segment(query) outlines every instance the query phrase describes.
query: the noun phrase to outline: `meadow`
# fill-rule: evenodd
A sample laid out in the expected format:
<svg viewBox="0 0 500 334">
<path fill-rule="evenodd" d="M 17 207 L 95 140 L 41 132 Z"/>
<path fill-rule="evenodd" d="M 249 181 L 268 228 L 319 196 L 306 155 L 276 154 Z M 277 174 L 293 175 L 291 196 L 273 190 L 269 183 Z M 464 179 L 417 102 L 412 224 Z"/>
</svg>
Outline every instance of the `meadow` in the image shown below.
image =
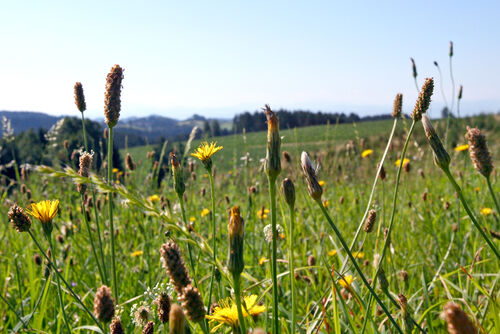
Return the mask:
<svg viewBox="0 0 500 334">
<path fill-rule="evenodd" d="M 394 120 L 349 124 L 334 124 L 297 129 L 281 129 L 271 109 L 266 107 L 269 131 L 205 139 L 218 144 L 211 146 L 198 139 L 178 144 L 186 148 L 184 156 L 175 154 L 175 144 L 167 166 L 161 163 L 168 152 L 146 147 L 131 148 L 121 152 L 126 168 L 117 171 L 109 158 L 107 169 L 93 170 L 91 154 L 80 154 L 80 169 L 39 166 L 21 170 L 17 180 L 2 180 L 0 268 L 0 330 L 4 332 L 79 333 L 210 333 L 264 333 L 500 333 L 499 271 L 498 244 L 500 233 L 497 172 L 488 165 L 488 156 L 499 158 L 497 115 L 438 121 L 431 129 L 425 115 L 432 93 L 424 86 L 410 118 L 401 118 L 396 103 Z M 108 76 L 106 118 L 109 127 L 108 140 L 113 141 L 112 127 L 119 121 L 119 90 L 112 73 Z M 480 136 L 465 138 L 467 127 L 484 126 L 490 152 L 486 151 Z M 159 170 L 166 172 L 158 186 Z"/>
</svg>

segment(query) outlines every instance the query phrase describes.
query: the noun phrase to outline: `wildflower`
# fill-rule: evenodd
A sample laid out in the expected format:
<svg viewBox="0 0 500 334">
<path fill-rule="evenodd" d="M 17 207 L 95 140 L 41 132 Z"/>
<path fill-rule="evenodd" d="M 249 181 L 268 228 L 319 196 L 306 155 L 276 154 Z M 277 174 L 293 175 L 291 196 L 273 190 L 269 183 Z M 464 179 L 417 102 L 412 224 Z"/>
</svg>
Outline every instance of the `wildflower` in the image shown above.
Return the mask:
<svg viewBox="0 0 500 334">
<path fill-rule="evenodd" d="M 353 283 L 356 278 L 352 278 L 354 277 L 351 275 L 345 275 L 345 276 L 340 279 L 339 279 L 338 283 L 344 288 L 350 288 L 351 284 Z"/>
<path fill-rule="evenodd" d="M 210 214 L 210 210 L 206 208 L 204 208 L 201 212 L 201 217 L 204 217 Z"/>
<path fill-rule="evenodd" d="M 53 226 L 52 225 L 52 221 L 58 211 L 59 200 L 46 200 L 31 204 L 31 210 L 26 209 L 27 213 L 31 215 L 40 221 L 44 230 L 45 234 L 51 234 Z"/>
<path fill-rule="evenodd" d="M 488 148 L 485 136 L 481 132 L 478 128 L 471 128 L 467 127 L 467 132 L 466 137 L 468 141 L 469 145 L 469 153 L 472 161 L 476 170 L 480 172 L 484 177 L 489 178 L 490 175 L 493 169 L 493 165 L 490 152 Z"/>
<path fill-rule="evenodd" d="M 263 206 L 261 209 L 257 211 L 257 217 L 262 220 L 268 217 L 267 216 L 267 215 L 270 211 L 269 210 L 264 208 Z"/>
<path fill-rule="evenodd" d="M 140 251 L 135 251 L 130 254 L 131 257 L 135 257 L 143 255 L 143 251 L 139 250 Z"/>
<path fill-rule="evenodd" d="M 258 259 L 258 263 L 259 265 L 263 265 L 264 263 L 268 261 L 269 260 L 265 257 L 262 257 Z"/>
<path fill-rule="evenodd" d="M 75 103 L 79 111 L 83 113 L 86 109 L 85 97 L 84 96 L 83 87 L 81 83 L 82 82 L 76 82 L 74 86 L 74 91 Z"/>
<path fill-rule="evenodd" d="M 115 312 L 114 301 L 111 297 L 111 289 L 105 285 L 102 285 L 97 291 L 94 298 L 94 312 L 96 316 L 100 321 L 107 322 L 111 321 L 113 317 Z"/>
<path fill-rule="evenodd" d="M 135 304 L 134 304 L 131 310 L 132 315 L 131 313 L 132 322 L 137 326 L 143 326 L 148 322 L 150 315 L 150 310 L 146 305 L 142 305 L 137 308 Z"/>
<path fill-rule="evenodd" d="M 329 200 L 324 200 L 323 203 L 323 205 L 326 209 L 329 205 Z"/>
<path fill-rule="evenodd" d="M 337 250 L 335 249 L 328 251 L 328 255 L 331 256 L 335 256 L 337 254 Z"/>
<path fill-rule="evenodd" d="M 196 220 L 196 218 L 192 216 L 189 218 L 190 223 L 191 222 L 195 222 Z"/>
<path fill-rule="evenodd" d="M 400 118 L 402 113 L 402 109 L 403 95 L 400 93 L 399 92 L 396 96 L 394 101 L 392 114 L 393 118 Z"/>
<path fill-rule="evenodd" d="M 482 208 L 480 211 L 481 214 L 485 216 L 490 215 L 494 212 L 493 211 L 491 208 Z"/>
<path fill-rule="evenodd" d="M 154 194 L 150 196 L 149 195 L 148 200 L 153 203 L 154 202 L 159 202 L 161 200 L 160 196 L 156 195 L 158 194 Z"/>
<path fill-rule="evenodd" d="M 356 252 L 352 252 L 353 257 L 356 258 L 363 258 L 364 256 L 364 252 L 359 251 L 361 252 L 354 251 Z"/>
<path fill-rule="evenodd" d="M 177 304 L 173 304 L 170 311 L 169 316 L 169 322 L 170 334 L 184 334 L 185 332 L 185 316 L 183 311 L 179 305 Z"/>
<path fill-rule="evenodd" d="M 121 100 L 120 100 L 122 84 L 121 84 L 123 77 L 123 69 L 118 65 L 114 65 L 111 70 L 107 77 L 105 97 L 105 106 L 104 111 L 105 117 L 105 121 L 109 128 L 114 127 L 118 121 L 120 115 L 121 105 Z"/>
<path fill-rule="evenodd" d="M 217 146 L 216 147 L 217 143 L 211 142 L 209 145 L 208 142 L 204 142 L 200 144 L 200 146 L 196 149 L 195 153 L 191 153 L 191 155 L 199 159 L 204 165 L 207 170 L 211 170 L 212 166 L 211 156 L 217 152 L 223 149 L 223 146 Z"/>
<path fill-rule="evenodd" d="M 210 323 L 219 323 L 214 327 L 212 328 L 211 332 L 214 333 L 220 328 L 224 325 L 229 326 L 234 329 L 239 326 L 238 321 L 238 316 L 237 307 L 235 303 L 230 299 L 226 299 L 219 302 L 211 315 L 206 315 L 205 318 L 209 319 Z M 243 317 L 245 318 L 249 316 L 249 315 L 253 317 L 257 316 L 265 311 L 266 307 L 257 303 L 258 295 L 251 295 L 249 296 L 244 296 L 243 304 L 246 306 L 242 308 Z"/>
<path fill-rule="evenodd" d="M 8 216 L 13 227 L 19 232 L 24 232 L 29 230 L 31 226 L 31 220 L 28 215 L 27 216 L 23 209 L 16 204 L 14 204 L 10 209 L 9 213 L 8 211 Z"/>
<path fill-rule="evenodd" d="M 229 272 L 233 274 L 241 274 L 244 268 L 243 252 L 244 240 L 244 224 L 243 220 L 240 215 L 240 211 L 238 206 L 234 206 L 236 207 L 231 208 L 231 214 L 228 226 L 228 238 L 229 242 L 228 255 L 228 259 L 227 263 Z"/>
<path fill-rule="evenodd" d="M 269 224 L 265 226 L 263 230 L 265 239 L 268 243 L 272 242 L 273 236 L 272 226 L 273 225 Z M 282 225 L 277 224 L 276 227 L 277 235 L 283 233 L 283 228 L 280 226 Z"/>
<path fill-rule="evenodd" d="M 307 181 L 308 185 L 308 191 L 311 197 L 316 200 L 320 200 L 323 191 L 317 180 L 316 170 L 313 166 L 307 153 L 302 151 L 301 158 L 301 163 L 302 169 Z"/>
<path fill-rule="evenodd" d="M 366 149 L 368 150 L 364 150 L 361 154 L 361 157 L 364 158 L 370 156 L 373 152 L 373 150 L 371 149 Z"/>
<path fill-rule="evenodd" d="M 267 147 L 265 163 L 265 170 L 268 176 L 275 178 L 280 174 L 281 170 L 280 148 L 281 144 L 281 139 L 279 133 L 279 121 L 275 114 L 271 109 L 269 105 L 265 105 L 264 110 L 266 114 L 268 128 L 267 141 Z"/>
<path fill-rule="evenodd" d="M 435 164 L 442 169 L 448 169 L 450 162 L 450 157 L 447 152 L 442 143 L 427 115 L 423 115 L 422 119 L 422 123 L 425 131 L 426 136 L 433 151 Z"/>
<path fill-rule="evenodd" d="M 433 95 L 434 83 L 433 78 L 427 78 L 424 83 L 421 90 L 414 108 L 411 115 L 414 121 L 416 122 L 422 119 L 422 115 L 426 113 L 430 105 L 431 99 L 432 93 Z"/>
<path fill-rule="evenodd" d="M 480 190 L 480 188 L 479 187 L 475 187 L 475 191 L 477 194 Z"/>
<path fill-rule="evenodd" d="M 119 169 L 117 168 L 113 168 L 112 171 L 114 173 L 118 173 L 119 171 Z"/>
<path fill-rule="evenodd" d="M 205 310 L 201 296 L 198 290 L 190 284 L 182 289 L 182 294 L 180 298 L 182 302 L 182 306 L 185 311 L 187 316 L 190 320 L 194 322 L 198 322 L 203 320 L 205 316 Z"/>
<path fill-rule="evenodd" d="M 463 144 L 465 145 L 460 145 L 454 148 L 456 149 L 453 149 L 457 152 L 460 152 L 465 151 L 469 149 L 469 145 L 467 144 Z"/>
<path fill-rule="evenodd" d="M 409 159 L 405 158 L 403 160 L 403 166 L 409 163 L 410 161 Z M 401 162 L 401 159 L 397 159 L 399 160 L 396 160 L 395 164 L 398 168 Z"/>
<path fill-rule="evenodd" d="M 467 314 L 462 310 L 458 304 L 450 302 L 443 306 L 443 311 L 441 315 L 446 321 L 447 325 L 447 329 L 449 333 L 454 334 L 479 333 L 473 322 Z"/>
</svg>

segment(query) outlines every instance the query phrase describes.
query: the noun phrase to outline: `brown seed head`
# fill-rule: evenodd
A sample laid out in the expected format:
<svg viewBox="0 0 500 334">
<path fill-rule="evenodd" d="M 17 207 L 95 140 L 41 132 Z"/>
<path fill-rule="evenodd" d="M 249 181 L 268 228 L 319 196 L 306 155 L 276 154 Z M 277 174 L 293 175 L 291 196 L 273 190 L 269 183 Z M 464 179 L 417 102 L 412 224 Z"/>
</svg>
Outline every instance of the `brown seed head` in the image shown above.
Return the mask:
<svg viewBox="0 0 500 334">
<path fill-rule="evenodd" d="M 183 288 L 192 283 L 188 273 L 178 245 L 171 241 L 169 241 L 161 246 L 160 252 L 163 259 L 163 263 L 167 273 L 176 289 L 180 294 Z"/>
<path fill-rule="evenodd" d="M 121 94 L 123 74 L 123 69 L 118 65 L 114 65 L 107 76 L 106 86 L 105 93 L 105 104 L 104 111 L 106 123 L 110 129 L 115 126 L 118 121 L 120 115 L 121 105 Z"/>
<path fill-rule="evenodd" d="M 306 152 L 302 152 L 301 159 L 301 163 L 302 169 L 307 181 L 308 186 L 308 190 L 311 197 L 316 200 L 320 200 L 323 191 L 317 180 L 316 172 L 312 165 L 312 164 L 308 155 Z"/>
<path fill-rule="evenodd" d="M 144 327 L 142 331 L 142 334 L 153 334 L 154 332 L 154 323 L 153 321 L 149 321 Z"/>
<path fill-rule="evenodd" d="M 493 166 L 491 155 L 489 150 L 487 144 L 486 138 L 478 128 L 473 128 L 467 127 L 466 139 L 468 140 L 469 148 L 469 153 L 472 161 L 476 170 L 484 176 L 488 179 L 494 167 Z"/>
<path fill-rule="evenodd" d="M 42 264 L 42 260 L 41 256 L 37 253 L 35 255 L 34 253 L 33 259 L 36 265 L 41 266 Z"/>
<path fill-rule="evenodd" d="M 114 315 L 115 311 L 114 305 L 114 301 L 111 296 L 111 289 L 103 284 L 97 291 L 94 298 L 94 313 L 99 320 L 103 322 L 107 322 L 111 321 Z"/>
<path fill-rule="evenodd" d="M 79 111 L 83 113 L 86 109 L 85 97 L 84 96 L 83 87 L 81 83 L 82 82 L 76 82 L 74 86 L 74 91 L 75 103 Z"/>
<path fill-rule="evenodd" d="M 395 118 L 401 118 L 402 114 L 402 109 L 403 95 L 400 93 L 398 93 L 395 98 L 393 106 L 392 117 Z"/>
<path fill-rule="evenodd" d="M 92 165 L 93 159 L 93 154 L 87 152 L 83 152 L 80 156 L 79 159 L 79 175 L 83 177 L 87 177 L 89 176 L 89 172 Z M 84 194 L 86 190 L 86 184 L 77 184 L 77 190 L 82 194 Z"/>
<path fill-rule="evenodd" d="M 414 121 L 418 121 L 422 119 L 422 115 L 426 113 L 430 105 L 432 94 L 433 94 L 434 84 L 433 78 L 427 78 L 424 83 L 421 90 L 416 102 L 415 106 L 411 115 Z"/>
<path fill-rule="evenodd" d="M 448 333 L 453 334 L 473 334 L 478 333 L 477 328 L 467 314 L 461 309 L 459 305 L 453 302 L 448 302 L 443 308 L 442 317 L 446 320 Z"/>
<path fill-rule="evenodd" d="M 411 59 L 412 67 L 413 77 L 416 78 L 417 76 L 417 71 L 415 62 L 413 58 L 409 58 Z"/>
<path fill-rule="evenodd" d="M 369 212 L 364 225 L 363 230 L 368 233 L 372 232 L 374 226 L 376 221 L 376 211 L 372 209 Z"/>
<path fill-rule="evenodd" d="M 113 334 L 124 334 L 125 332 L 120 318 L 118 317 L 114 317 L 110 325 L 110 333 Z"/>
<path fill-rule="evenodd" d="M 379 178 L 383 181 L 384 179 L 385 181 L 386 176 L 386 172 L 383 166 L 381 168 L 380 167 L 380 163 L 378 163 L 377 166 L 377 170 L 380 168 L 380 169 Z"/>
<path fill-rule="evenodd" d="M 453 55 L 453 43 L 454 42 L 450 41 L 449 53 L 449 57 L 452 57 Z"/>
<path fill-rule="evenodd" d="M 160 321 L 160 322 L 164 323 L 168 322 L 169 318 L 169 315 L 171 307 L 170 298 L 166 292 L 161 292 L 158 296 L 155 301 L 158 307 L 158 317 Z"/>
<path fill-rule="evenodd" d="M 200 294 L 197 288 L 196 288 L 191 285 L 187 285 L 189 286 L 184 287 L 180 299 L 182 302 L 182 306 L 185 311 L 188 318 L 193 322 L 198 322 L 203 320 L 205 316 L 205 311 L 202 299 Z"/>
<path fill-rule="evenodd" d="M 309 255 L 308 260 L 307 258 L 308 266 L 315 266 L 316 264 L 316 260 L 314 256 L 315 255 Z"/>
<path fill-rule="evenodd" d="M 21 207 L 19 207 L 16 202 L 16 204 L 12 205 L 8 213 L 8 216 L 13 227 L 19 232 L 25 232 L 29 230 L 31 226 L 31 220 Z"/>
<path fill-rule="evenodd" d="M 288 151 L 284 151 L 282 152 L 283 158 L 287 163 L 291 163 L 291 156 L 289 152 Z"/>
<path fill-rule="evenodd" d="M 129 170 L 135 170 L 136 166 L 130 154 L 131 153 L 127 153 L 126 158 L 126 165 Z"/>
<path fill-rule="evenodd" d="M 463 95 L 463 87 L 464 86 L 460 85 L 458 93 L 458 100 L 461 100 Z"/>
<path fill-rule="evenodd" d="M 181 307 L 177 304 L 173 304 L 169 315 L 169 333 L 172 334 L 185 334 L 185 316 L 183 311 Z"/>
</svg>

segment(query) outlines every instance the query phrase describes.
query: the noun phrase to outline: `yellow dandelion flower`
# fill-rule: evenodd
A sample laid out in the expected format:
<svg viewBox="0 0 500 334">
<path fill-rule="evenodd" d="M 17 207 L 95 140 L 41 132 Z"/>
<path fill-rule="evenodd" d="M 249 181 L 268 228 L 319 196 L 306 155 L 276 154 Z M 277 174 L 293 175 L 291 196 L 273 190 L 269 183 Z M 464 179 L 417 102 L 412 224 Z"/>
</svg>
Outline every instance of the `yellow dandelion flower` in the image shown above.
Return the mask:
<svg viewBox="0 0 500 334">
<path fill-rule="evenodd" d="M 361 154 L 361 157 L 364 158 L 370 156 L 373 152 L 373 150 L 371 149 L 366 149 L 368 150 L 364 150 Z"/>
<path fill-rule="evenodd" d="M 322 187 L 325 185 L 325 181 L 323 180 L 321 180 L 317 183 Z"/>
<path fill-rule="evenodd" d="M 482 208 L 480 211 L 481 214 L 485 216 L 490 215 L 494 212 L 493 211 L 491 208 Z"/>
<path fill-rule="evenodd" d="M 118 174 L 120 176 L 124 175 L 123 174 L 123 171 L 119 171 Z"/>
<path fill-rule="evenodd" d="M 140 251 L 135 251 L 130 254 L 131 257 L 135 257 L 143 255 L 143 251 L 139 250 Z"/>
<path fill-rule="evenodd" d="M 328 253 L 329 256 L 335 256 L 337 254 L 337 250 L 333 249 L 334 250 L 330 250 Z"/>
<path fill-rule="evenodd" d="M 457 152 L 460 152 L 465 151 L 469 149 L 469 145 L 467 144 L 463 144 L 465 145 L 460 145 L 454 148 L 456 149 L 453 149 Z"/>
<path fill-rule="evenodd" d="M 344 288 L 349 288 L 356 278 L 352 278 L 354 277 L 351 275 L 347 275 L 340 279 L 339 279 L 338 283 Z"/>
<path fill-rule="evenodd" d="M 160 201 L 160 197 L 157 195 L 156 194 L 149 196 L 148 199 L 150 202 L 158 202 Z"/>
<path fill-rule="evenodd" d="M 262 220 L 268 217 L 267 216 L 267 215 L 270 211 L 267 209 L 261 208 L 263 209 L 258 210 L 257 213 L 257 217 Z"/>
<path fill-rule="evenodd" d="M 324 200 L 323 203 L 323 205 L 326 209 L 329 205 L 329 200 Z"/>
<path fill-rule="evenodd" d="M 189 218 L 190 223 L 191 222 L 195 222 L 196 220 L 196 218 L 192 216 Z"/>
<path fill-rule="evenodd" d="M 219 305 L 215 307 L 213 313 L 205 316 L 209 321 L 211 323 L 219 323 L 212 328 L 211 332 L 214 333 L 220 328 L 224 325 L 227 325 L 234 329 L 238 327 L 238 316 L 237 307 L 235 303 L 230 299 L 219 301 Z M 250 295 L 243 298 L 243 305 L 242 309 L 243 317 L 248 317 L 249 315 L 253 317 L 263 313 L 267 308 L 263 305 L 259 305 L 257 302 L 258 295 Z"/>
<path fill-rule="evenodd" d="M 410 161 L 409 159 L 405 158 L 404 158 L 403 162 L 403 166 L 409 163 Z M 401 163 L 401 159 L 397 159 L 399 160 L 396 160 L 395 165 L 399 167 L 400 163 Z"/>
<path fill-rule="evenodd" d="M 113 167 L 112 172 L 115 173 L 119 172 L 119 169 L 118 168 L 114 168 Z"/>
<path fill-rule="evenodd" d="M 210 210 L 206 208 L 204 208 L 201 212 L 201 217 L 204 217 L 208 215 L 209 213 L 210 215 Z"/>
<path fill-rule="evenodd" d="M 286 237 L 287 236 L 283 233 L 280 233 L 282 234 L 279 234 L 279 236 L 283 241 Z"/>
<path fill-rule="evenodd" d="M 265 257 L 261 257 L 260 259 L 259 257 L 258 263 L 259 265 L 263 265 L 264 263 L 268 261 L 269 260 Z"/>
<path fill-rule="evenodd" d="M 195 153 L 191 153 L 192 156 L 197 158 L 204 163 L 208 161 L 211 157 L 214 154 L 223 148 L 222 146 L 216 146 L 216 143 L 212 142 L 209 145 L 208 142 L 204 142 L 200 144 L 200 146 L 196 149 Z"/>
<path fill-rule="evenodd" d="M 46 201 L 41 201 L 37 203 L 31 203 L 31 209 L 25 209 L 28 213 L 40 221 L 41 223 L 46 224 L 51 223 L 58 211 L 59 200 L 44 200 Z"/>
<path fill-rule="evenodd" d="M 363 258 L 364 256 L 364 252 L 358 252 L 354 251 L 356 252 L 352 252 L 353 257 L 356 258 Z"/>
<path fill-rule="evenodd" d="M 477 194 L 480 190 L 480 188 L 479 187 L 475 187 L 475 191 Z"/>
</svg>

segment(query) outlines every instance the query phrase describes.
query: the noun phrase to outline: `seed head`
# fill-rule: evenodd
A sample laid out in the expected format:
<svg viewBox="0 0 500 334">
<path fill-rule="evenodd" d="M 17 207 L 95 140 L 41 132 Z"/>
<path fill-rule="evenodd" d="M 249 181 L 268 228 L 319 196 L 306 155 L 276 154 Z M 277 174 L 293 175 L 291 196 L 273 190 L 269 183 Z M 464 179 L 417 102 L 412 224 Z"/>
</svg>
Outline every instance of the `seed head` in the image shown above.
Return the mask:
<svg viewBox="0 0 500 334">
<path fill-rule="evenodd" d="M 449 54 L 450 59 L 452 56 L 453 58 L 453 43 L 454 42 L 450 41 Z"/>
<path fill-rule="evenodd" d="M 169 333 L 172 334 L 185 334 L 185 316 L 183 311 L 181 307 L 177 304 L 173 304 L 169 315 Z"/>
<path fill-rule="evenodd" d="M 385 274 L 385 271 L 381 268 L 380 267 L 378 274 L 378 278 L 381 289 L 385 291 L 386 290 L 388 289 L 389 285 L 387 278 Z"/>
<path fill-rule="evenodd" d="M 494 167 L 493 166 L 491 155 L 487 145 L 486 139 L 485 137 L 478 128 L 473 128 L 467 127 L 466 137 L 468 141 L 469 147 L 469 153 L 472 161 L 476 170 L 484 176 L 488 179 Z"/>
<path fill-rule="evenodd" d="M 153 321 L 149 321 L 144 327 L 142 331 L 142 334 L 153 334 L 154 332 L 154 323 Z"/>
<path fill-rule="evenodd" d="M 431 147 L 433 151 L 435 164 L 442 169 L 448 169 L 450 162 L 450 157 L 445 149 L 430 120 L 427 115 L 423 115 L 422 119 L 422 123 L 425 131 L 426 136 Z"/>
<path fill-rule="evenodd" d="M 308 190 L 311 197 L 316 200 L 320 200 L 322 193 L 322 188 L 319 184 L 317 180 L 316 172 L 312 165 L 312 164 L 308 155 L 306 152 L 302 152 L 301 157 L 301 163 L 302 169 L 307 181 L 308 186 Z"/>
<path fill-rule="evenodd" d="M 401 118 L 402 113 L 402 109 L 403 95 L 400 93 L 398 93 L 395 98 L 393 106 L 392 117 L 395 118 Z"/>
<path fill-rule="evenodd" d="M 184 287 L 180 299 L 182 302 L 182 306 L 185 311 L 188 318 L 193 322 L 198 322 L 203 320 L 205 316 L 205 311 L 202 299 L 200 294 L 197 288 L 196 288 L 191 285 L 187 285 L 189 286 Z"/>
<path fill-rule="evenodd" d="M 289 152 L 288 151 L 284 151 L 282 152 L 283 158 L 286 162 L 290 164 L 291 162 L 291 156 Z"/>
<path fill-rule="evenodd" d="M 127 153 L 126 158 L 126 165 L 129 170 L 135 170 L 136 166 L 130 154 L 131 153 Z"/>
<path fill-rule="evenodd" d="M 170 308 L 171 310 L 170 298 L 166 292 L 161 292 L 158 296 L 155 301 L 158 307 L 158 317 L 161 322 L 164 323 L 168 322 L 169 318 Z"/>
<path fill-rule="evenodd" d="M 81 83 L 82 82 L 76 82 L 74 87 L 74 91 L 75 103 L 79 111 L 83 113 L 86 109 L 85 97 L 84 96 L 83 87 Z"/>
<path fill-rule="evenodd" d="M 386 176 L 386 172 L 383 166 L 383 164 L 381 168 L 380 167 L 380 164 L 379 162 L 377 165 L 377 169 L 378 171 L 379 167 L 380 169 L 379 177 L 382 181 L 385 180 Z"/>
<path fill-rule="evenodd" d="M 111 296 L 111 289 L 105 285 L 102 285 L 97 291 L 94 298 L 94 312 L 96 316 L 100 321 L 107 322 L 111 321 L 114 315 L 115 311 L 114 305 L 114 301 Z"/>
<path fill-rule="evenodd" d="M 372 232 L 374 226 L 376 221 L 376 211 L 372 209 L 369 212 L 364 225 L 363 230 L 368 233 Z"/>
<path fill-rule="evenodd" d="M 228 239 L 229 243 L 228 254 L 228 269 L 230 273 L 237 274 L 241 274 L 244 268 L 244 261 L 243 257 L 244 249 L 244 224 L 243 220 L 240 215 L 240 211 L 238 206 L 234 206 L 236 207 L 231 208 L 231 213 L 229 222 L 228 227 Z"/>
<path fill-rule="evenodd" d="M 118 121 L 120 115 L 121 105 L 121 94 L 123 74 L 123 69 L 118 65 L 114 65 L 111 69 L 107 77 L 105 92 L 105 105 L 104 107 L 105 121 L 109 128 L 114 127 Z"/>
<path fill-rule="evenodd" d="M 418 121 L 422 119 L 422 115 L 426 113 L 430 105 L 432 94 L 433 94 L 434 84 L 433 78 L 427 78 L 424 83 L 421 90 L 414 108 L 412 113 L 412 117 L 414 121 Z"/>
<path fill-rule="evenodd" d="M 463 91 L 463 87 L 464 86 L 460 85 L 458 93 L 458 100 L 461 100 L 462 99 Z"/>
<path fill-rule="evenodd" d="M 289 206 L 293 209 L 295 204 L 295 189 L 293 181 L 288 178 L 284 178 L 282 184 L 282 191 L 285 198 L 285 200 Z"/>
<path fill-rule="evenodd" d="M 42 260 L 41 256 L 39 254 L 35 254 L 33 257 L 33 259 L 36 265 L 41 266 L 43 261 Z"/>
<path fill-rule="evenodd" d="M 89 176 L 89 172 L 92 165 L 93 157 L 93 153 L 84 152 L 80 155 L 79 162 L 79 175 L 83 177 L 87 177 Z M 82 194 L 84 194 L 86 190 L 86 184 L 77 184 L 77 190 Z"/>
<path fill-rule="evenodd" d="M 110 333 L 113 334 L 124 334 L 125 332 L 120 318 L 118 317 L 114 317 L 110 325 Z"/>
<path fill-rule="evenodd" d="M 315 255 L 310 255 L 308 258 L 307 263 L 308 261 L 308 266 L 315 266 L 316 264 L 316 260 L 314 256 Z"/>
<path fill-rule="evenodd" d="M 268 105 L 265 105 L 264 110 L 266 114 L 268 127 L 267 144 L 267 150 L 265 164 L 265 170 L 268 175 L 275 178 L 280 174 L 281 170 L 280 147 L 281 143 L 281 139 L 279 133 L 279 121 L 275 114 Z"/>
<path fill-rule="evenodd" d="M 415 62 L 413 58 L 409 58 L 411 59 L 412 67 L 413 77 L 416 78 L 417 76 L 417 71 Z"/>
<path fill-rule="evenodd" d="M 161 246 L 160 252 L 163 259 L 163 263 L 167 273 L 175 287 L 178 292 L 181 293 L 183 288 L 192 283 L 188 273 L 178 245 L 171 241 L 169 241 Z"/>
<path fill-rule="evenodd" d="M 478 331 L 474 324 L 467 314 L 462 310 L 458 304 L 450 302 L 443 306 L 443 311 L 441 315 L 445 320 L 447 324 L 447 329 L 450 334 L 473 334 L 478 333 Z"/>
<path fill-rule="evenodd" d="M 8 212 L 8 216 L 13 227 L 19 232 L 25 232 L 29 230 L 31 226 L 31 220 L 27 214 L 25 213 L 23 209 L 16 204 L 13 204 Z"/>
</svg>

